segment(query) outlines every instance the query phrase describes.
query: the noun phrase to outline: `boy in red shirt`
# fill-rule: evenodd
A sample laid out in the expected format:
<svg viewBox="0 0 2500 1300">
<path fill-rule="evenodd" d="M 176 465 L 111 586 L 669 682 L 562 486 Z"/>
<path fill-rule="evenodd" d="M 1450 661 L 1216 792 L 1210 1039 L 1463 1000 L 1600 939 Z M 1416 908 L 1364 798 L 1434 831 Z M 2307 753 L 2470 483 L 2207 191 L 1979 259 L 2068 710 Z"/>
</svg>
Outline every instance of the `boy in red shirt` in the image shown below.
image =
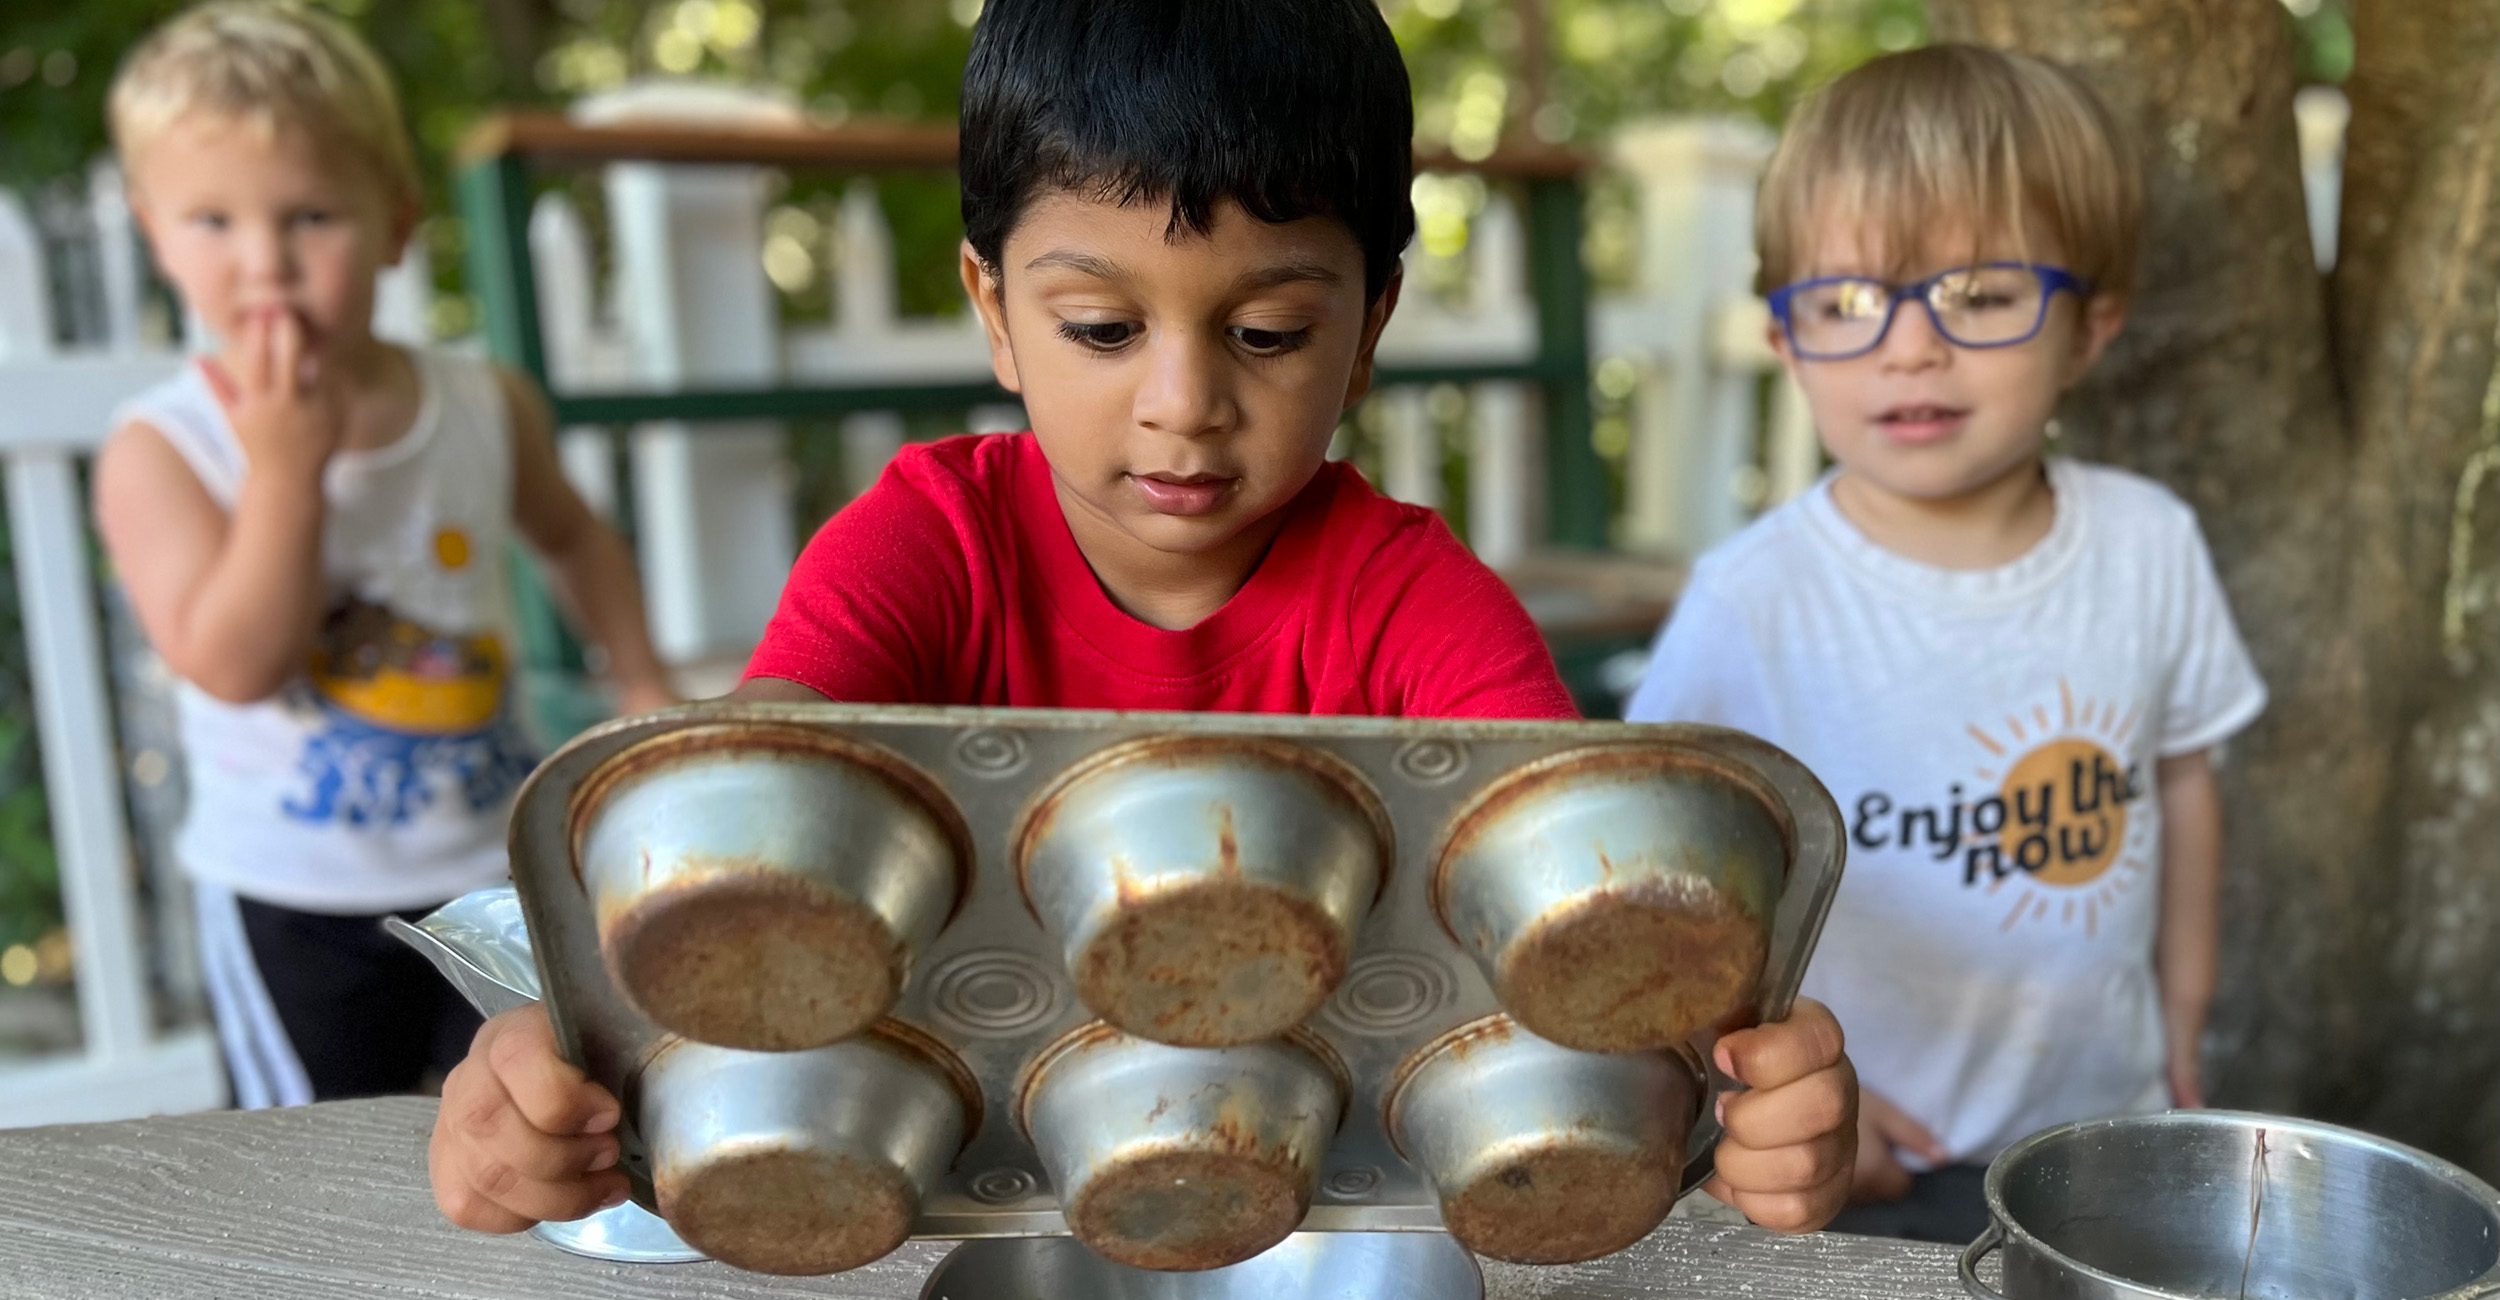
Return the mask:
<svg viewBox="0 0 2500 1300">
<path fill-rule="evenodd" d="M 736 699 L 1568 719 L 1575 712 L 1528 617 L 1507 589 L 1427 510 L 1386 500 L 1325 450 L 1342 413 L 1369 388 L 1375 344 L 1398 299 L 1398 256 L 1411 234 L 1411 97 L 1399 53 L 1372 0 L 992 0 L 981 15 L 965 73 L 962 119 L 963 281 L 984 321 L 999 382 L 1025 398 L 1032 433 L 951 439 L 905 451 L 874 488 L 824 526 L 799 561 Z M 616 1100 L 559 1057 L 544 1015 L 532 1008 L 491 1020 L 447 1083 L 430 1155 L 437 1204 L 456 1224 L 501 1233 L 621 1202 Z M 1721 1039 L 1718 1064 L 1752 1090 L 1726 1098 L 1713 1192 L 1768 1228 L 1812 1231 L 1842 1204 L 1854 1155 L 1856 1085 L 1829 1012 L 1803 1001 L 1792 1019 Z"/>
</svg>

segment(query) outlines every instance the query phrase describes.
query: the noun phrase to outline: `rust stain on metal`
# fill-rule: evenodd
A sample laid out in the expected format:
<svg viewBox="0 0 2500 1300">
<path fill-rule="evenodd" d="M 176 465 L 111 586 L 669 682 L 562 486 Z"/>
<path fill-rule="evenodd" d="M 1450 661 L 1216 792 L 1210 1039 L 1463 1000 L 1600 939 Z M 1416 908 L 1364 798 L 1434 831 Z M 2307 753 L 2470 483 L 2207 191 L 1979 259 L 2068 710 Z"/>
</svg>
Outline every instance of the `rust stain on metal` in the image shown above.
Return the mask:
<svg viewBox="0 0 2500 1300">
<path fill-rule="evenodd" d="M 658 1025 L 698 1041 L 753 1050 L 782 1051 L 822 1046 L 853 1034 L 883 1015 L 903 983 L 906 959 L 899 940 L 876 914 L 850 898 L 803 878 L 729 860 L 640 897 L 611 917 L 603 917 L 601 949 L 610 977 L 635 1010 Z"/>
<path fill-rule="evenodd" d="M 1290 890 L 1233 875 L 1132 893 L 1123 885 L 1119 913 L 1072 963 L 1071 974 L 1085 1003 L 1105 1020 L 1139 1036 L 1178 1046 L 1225 1046 L 1271 1038 L 1314 1013 L 1341 980 L 1351 955 L 1352 935 L 1322 908 Z"/>
<path fill-rule="evenodd" d="M 1202 1270 L 1239 1262 L 1267 1250 L 1295 1230 L 1307 1208 L 1317 1171 L 1295 1152 L 1262 1146 L 1242 1125 L 1218 1124 L 1198 1142 L 1128 1150 L 1092 1176 L 1065 1213 L 1072 1233 L 1103 1256 L 1134 1267 L 1159 1270 Z"/>
<path fill-rule="evenodd" d="M 750 1271 L 782 1275 L 816 1275 L 858 1268 L 889 1253 L 907 1239 L 918 1208 L 916 1192 L 899 1172 L 879 1164 L 787 1147 L 743 1151 L 679 1167 L 665 1166 L 655 1171 L 655 1189 L 661 1214 L 682 1239 L 716 1259 Z"/>
<path fill-rule="evenodd" d="M 1517 1152 L 1444 1195 L 1441 1208 L 1446 1228 L 1463 1244 L 1480 1254 L 1521 1264 L 1559 1264 L 1585 1261 L 1631 1246 L 1663 1222 L 1677 1195 L 1680 1171 L 1671 1163 L 1564 1137 Z"/>
<path fill-rule="evenodd" d="M 1225 878 L 1238 878 L 1241 873 L 1241 861 L 1233 807 L 1227 802 L 1215 806 L 1218 842 L 1218 873 Z"/>
<path fill-rule="evenodd" d="M 1703 877 L 1680 874 L 1642 877 L 1583 897 L 1525 929 L 1504 949 L 1496 991 L 1501 1001 L 1531 1032 L 1566 1047 L 1601 1053 L 1667 1047 L 1739 1012 L 1754 998 L 1768 953 L 1768 931 L 1762 919 Z"/>
</svg>

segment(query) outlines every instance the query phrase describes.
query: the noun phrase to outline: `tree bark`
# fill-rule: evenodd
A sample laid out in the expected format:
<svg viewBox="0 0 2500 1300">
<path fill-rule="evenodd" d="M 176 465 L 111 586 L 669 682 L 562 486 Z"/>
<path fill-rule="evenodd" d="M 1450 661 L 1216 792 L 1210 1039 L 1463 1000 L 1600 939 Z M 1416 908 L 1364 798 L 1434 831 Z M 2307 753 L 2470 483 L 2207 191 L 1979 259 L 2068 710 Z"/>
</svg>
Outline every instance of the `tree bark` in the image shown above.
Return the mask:
<svg viewBox="0 0 2500 1300">
<path fill-rule="evenodd" d="M 2079 453 L 2161 478 L 2197 507 L 2237 615 L 2274 697 L 2266 717 L 2232 745 L 2224 770 L 2229 842 L 2223 989 L 2209 1042 L 2219 1102 L 2357 1123 L 2500 1174 L 2500 828 L 2500 663 L 2495 663 L 2494 530 L 2500 523 L 2490 400 L 2500 299 L 2500 226 L 2493 213 L 2500 148 L 2496 0 L 2360 0 L 2338 267 L 2330 284 L 2314 271 L 2300 189 L 2289 22 L 2273 0 L 1930 0 L 1936 36 L 2021 48 L 2078 68 L 2135 131 L 2148 182 L 2148 226 L 2129 331 L 2065 408 Z"/>
</svg>

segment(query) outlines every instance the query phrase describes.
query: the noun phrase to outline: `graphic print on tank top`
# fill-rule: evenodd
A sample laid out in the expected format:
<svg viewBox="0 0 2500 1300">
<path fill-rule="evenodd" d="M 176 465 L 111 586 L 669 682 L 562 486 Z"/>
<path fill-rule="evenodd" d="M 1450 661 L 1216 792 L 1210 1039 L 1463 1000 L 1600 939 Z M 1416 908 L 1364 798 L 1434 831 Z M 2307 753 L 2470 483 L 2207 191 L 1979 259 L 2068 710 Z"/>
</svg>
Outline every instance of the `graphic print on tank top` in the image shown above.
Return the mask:
<svg viewBox="0 0 2500 1300">
<path fill-rule="evenodd" d="M 307 736 L 299 765 L 305 785 L 281 805 L 297 821 L 365 826 L 401 826 L 442 798 L 457 798 L 462 813 L 483 813 L 508 799 L 537 761 L 509 716 L 510 662 L 499 637 L 483 631 L 463 635 L 437 630 L 382 603 L 351 594 L 332 608 L 318 635 L 303 681 L 304 704 L 318 710 L 323 723 Z M 458 582 L 478 559 L 464 529 L 444 525 L 431 538 L 430 560 L 444 580 Z"/>
<path fill-rule="evenodd" d="M 2137 802 L 2152 793 L 2143 761 L 2128 761 L 2142 708 L 2078 695 L 2062 677 L 2054 700 L 2043 699 L 1963 724 L 1970 750 L 1971 784 L 1951 783 L 1940 799 L 1873 789 L 1861 794 L 1850 814 L 1851 840 L 1858 848 L 1922 852 L 1957 875 L 1963 888 L 2011 900 L 1998 929 L 2008 932 L 2027 925 L 2081 926 L 2086 938 L 2097 936 L 2103 911 L 2156 879 L 2155 819 L 2138 814 Z"/>
</svg>

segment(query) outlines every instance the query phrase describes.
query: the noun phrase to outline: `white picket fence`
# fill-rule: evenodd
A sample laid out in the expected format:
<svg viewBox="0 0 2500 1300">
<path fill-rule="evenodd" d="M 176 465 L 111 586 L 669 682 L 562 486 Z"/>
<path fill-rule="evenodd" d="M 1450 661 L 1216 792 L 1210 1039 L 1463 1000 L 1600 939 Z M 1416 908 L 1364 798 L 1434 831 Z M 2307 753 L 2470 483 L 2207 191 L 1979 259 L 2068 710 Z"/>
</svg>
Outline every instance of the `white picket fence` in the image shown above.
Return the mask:
<svg viewBox="0 0 2500 1300">
<path fill-rule="evenodd" d="M 159 1029 L 94 588 L 79 462 L 98 447 L 116 403 L 182 365 L 182 348 L 144 340 L 143 286 L 128 213 L 109 168 L 88 185 L 93 244 L 81 266 L 94 279 L 102 340 L 73 351 L 56 348 L 46 248 L 19 198 L 0 191 L 0 448 L 50 812 L 72 941 L 82 1049 L 54 1060 L 0 1065 L 0 1126 L 104 1119 L 218 1106 L 225 1096 L 212 1034 L 196 1024 Z M 549 361 L 559 388 L 788 380 L 818 385 L 985 379 L 986 353 L 972 322 L 899 317 L 890 232 L 865 182 L 846 195 L 830 243 L 836 312 L 830 324 L 784 332 L 758 259 L 764 204 L 760 172 L 637 164 L 608 169 L 613 280 L 599 284 L 581 217 L 557 197 L 541 201 L 530 226 Z M 1772 137 L 1749 122 L 1679 119 L 1624 128 L 1609 155 L 1635 191 L 1640 274 L 1633 290 L 1594 301 L 1593 360 L 1628 386 L 1627 503 L 1611 531 L 1632 551 L 1687 558 L 1812 481 L 1821 462 L 1802 404 L 1783 379 L 1769 386 L 1763 306 L 1749 293 L 1751 197 Z M 656 641 L 679 664 L 734 661 L 760 629 L 796 544 L 784 440 L 769 423 L 731 431 L 648 425 L 632 434 L 636 521 Z M 1536 343 L 1520 219 L 1498 192 L 1471 224 L 1466 301 L 1410 294 L 1381 346 L 1385 364 L 1528 360 Z M 1523 386 L 1488 382 L 1467 391 L 1465 502 L 1473 545 L 1497 567 L 1527 557 L 1539 525 L 1540 433 Z M 1442 505 L 1444 442 L 1427 392 L 1394 388 L 1377 395 L 1383 489 L 1407 500 Z M 401 341 L 425 340 L 430 278 L 415 250 L 376 302 L 377 331 Z M 841 432 L 849 481 L 863 482 L 902 441 L 899 416 L 849 416 Z M 620 506 L 604 433 L 567 431 L 566 470 L 602 509 Z M 178 881 L 157 879 L 154 943 L 188 953 Z M 2312 217 L 2333 213 L 2334 139 L 2319 133 L 2310 148 Z M 1015 427 L 1022 416 L 1011 409 L 974 413 L 975 427 Z"/>
</svg>

